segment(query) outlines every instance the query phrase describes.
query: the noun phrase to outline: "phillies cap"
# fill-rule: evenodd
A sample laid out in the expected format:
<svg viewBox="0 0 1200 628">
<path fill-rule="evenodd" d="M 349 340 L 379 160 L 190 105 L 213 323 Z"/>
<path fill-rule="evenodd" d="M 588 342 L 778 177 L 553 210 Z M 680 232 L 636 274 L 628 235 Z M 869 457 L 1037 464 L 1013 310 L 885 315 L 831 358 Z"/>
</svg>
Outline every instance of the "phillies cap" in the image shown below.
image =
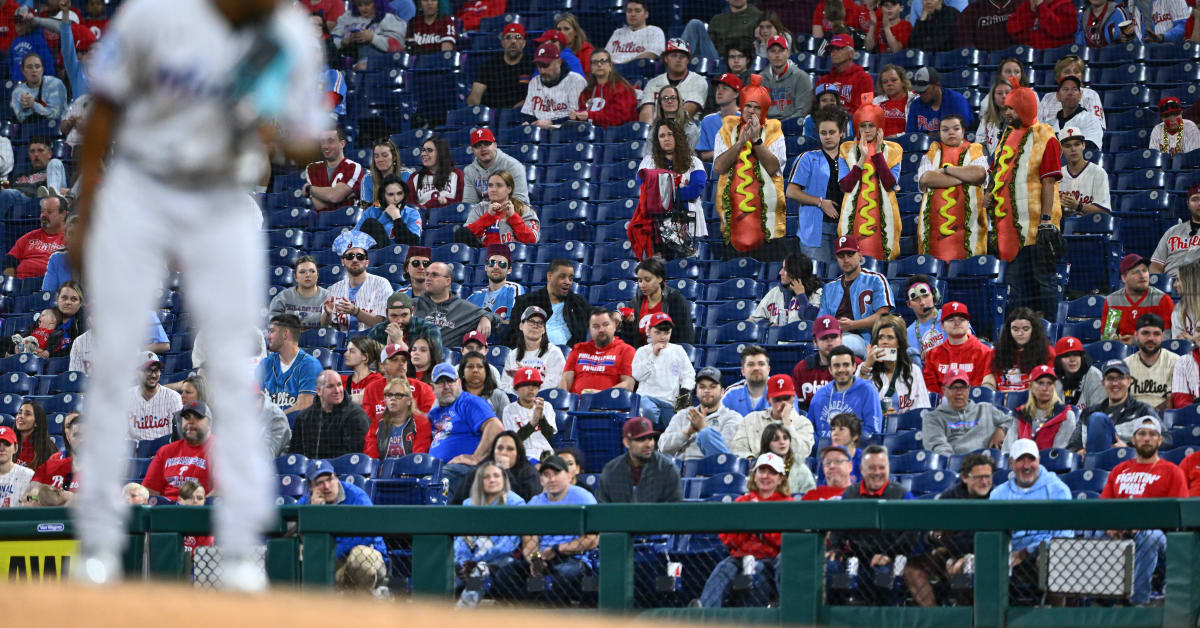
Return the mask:
<svg viewBox="0 0 1200 628">
<path fill-rule="evenodd" d="M 470 139 L 471 146 L 474 146 L 479 143 L 495 143 L 496 141 L 492 131 L 488 128 L 477 128 L 471 132 Z"/>
<path fill-rule="evenodd" d="M 317 460 L 310 463 L 307 474 L 307 478 L 310 483 L 314 481 L 321 476 L 327 474 L 332 474 L 336 475 L 335 471 L 331 463 L 327 460 Z"/>
<path fill-rule="evenodd" d="M 1172 96 L 1163 98 L 1159 101 L 1159 112 L 1162 117 L 1176 114 L 1182 111 L 1181 101 L 1177 98 Z"/>
<path fill-rule="evenodd" d="M 431 378 L 431 381 L 435 383 L 444 378 L 448 378 L 455 380 L 459 378 L 458 373 L 453 365 L 443 362 L 434 367 Z"/>
<path fill-rule="evenodd" d="M 486 249 L 486 255 L 485 260 L 495 256 L 503 257 L 507 260 L 511 261 L 511 251 L 507 245 L 498 243 L 488 245 Z"/>
<path fill-rule="evenodd" d="M 1031 372 L 1029 377 L 1029 381 L 1035 381 L 1041 378 L 1048 377 L 1057 380 L 1057 377 L 1053 367 L 1043 364 L 1034 368 Z"/>
<path fill-rule="evenodd" d="M 8 442 L 11 445 L 17 445 L 17 437 L 15 432 L 13 429 L 6 426 L 0 426 L 0 441 Z"/>
<path fill-rule="evenodd" d="M 518 34 L 524 37 L 526 34 L 525 28 L 520 23 L 507 23 L 502 30 L 502 36 L 514 33 Z"/>
<path fill-rule="evenodd" d="M 420 257 L 428 259 L 432 259 L 432 248 L 425 246 L 410 246 L 407 251 L 406 256 L 406 261 L 416 257 Z"/>
<path fill-rule="evenodd" d="M 1122 359 L 1111 359 L 1104 364 L 1102 370 L 1102 374 L 1106 375 L 1111 372 L 1115 371 L 1127 376 L 1131 375 L 1127 364 Z"/>
<path fill-rule="evenodd" d="M 1162 431 L 1160 422 L 1154 416 L 1146 415 L 1134 420 L 1134 434 L 1143 429 L 1152 429 L 1157 433 L 1161 435 Z"/>
<path fill-rule="evenodd" d="M 524 367 L 517 370 L 513 377 L 513 388 L 516 389 L 526 384 L 534 384 L 539 386 L 543 383 L 543 379 L 539 370 L 531 367 Z"/>
<path fill-rule="evenodd" d="M 1070 336 L 1063 336 L 1054 345 L 1055 352 L 1057 356 L 1062 356 L 1073 353 L 1083 353 L 1084 349 L 1082 343 L 1078 338 Z"/>
<path fill-rule="evenodd" d="M 943 305 L 941 315 L 943 321 L 952 316 L 961 316 L 970 319 L 968 308 L 961 302 L 953 301 L 955 302 L 949 302 Z"/>
<path fill-rule="evenodd" d="M 840 323 L 834 316 L 828 315 L 822 315 L 815 320 L 813 326 L 815 339 L 821 339 L 833 335 L 841 335 L 841 330 Z"/>
<path fill-rule="evenodd" d="M 409 355 L 409 351 L 407 347 L 401 344 L 393 344 L 386 345 L 382 353 L 382 358 L 385 362 L 393 357 L 397 355 L 403 355 L 407 357 Z"/>
<path fill-rule="evenodd" d="M 1069 140 L 1077 140 L 1082 142 L 1087 141 L 1081 129 L 1074 126 L 1068 126 L 1059 131 L 1058 138 L 1060 144 Z"/>
<path fill-rule="evenodd" d="M 650 316 L 648 327 L 653 328 L 664 325 L 673 327 L 673 321 L 669 315 L 664 312 L 658 312 Z"/>
<path fill-rule="evenodd" d="M 944 388 L 947 388 L 954 383 L 960 381 L 970 386 L 969 376 L 964 371 L 958 368 L 950 368 L 943 377 L 942 384 Z"/>
<path fill-rule="evenodd" d="M 716 383 L 719 385 L 722 383 L 722 376 L 720 371 L 714 367 L 705 367 L 696 373 L 695 377 L 695 381 L 698 382 L 702 379 L 707 379 Z"/>
<path fill-rule="evenodd" d="M 772 400 L 776 398 L 786 396 L 791 397 L 795 397 L 795 387 L 791 376 L 786 374 L 777 374 L 769 378 L 768 383 L 768 398 Z"/>
<path fill-rule="evenodd" d="M 688 55 L 690 57 L 691 55 L 690 46 L 687 41 L 679 38 L 673 38 L 667 41 L 663 55 L 664 57 L 673 52 L 681 52 Z"/>
<path fill-rule="evenodd" d="M 487 337 L 477 330 L 472 330 L 464 335 L 462 339 L 462 346 L 464 346 L 470 342 L 476 342 L 482 344 L 485 348 L 488 346 Z"/>
<path fill-rule="evenodd" d="M 650 420 L 644 417 L 635 417 L 628 418 L 622 426 L 622 439 L 628 438 L 634 440 L 658 434 Z"/>
<path fill-rule="evenodd" d="M 844 235 L 837 238 L 835 246 L 835 255 L 845 252 L 859 252 L 859 245 L 856 237 L 852 235 Z"/>
<path fill-rule="evenodd" d="M 1034 440 L 1023 438 L 1015 442 L 1010 450 L 1010 460 L 1017 460 L 1026 455 L 1032 456 L 1036 459 L 1040 458 L 1038 447 Z"/>
<path fill-rule="evenodd" d="M 918 69 L 913 75 L 912 80 L 912 90 L 917 93 L 923 93 L 928 90 L 931 85 L 940 85 L 940 76 L 936 69 L 927 66 Z"/>
<path fill-rule="evenodd" d="M 210 410 L 204 402 L 198 400 L 190 403 L 180 410 L 180 416 L 190 413 L 195 414 L 202 418 L 211 418 Z"/>
<path fill-rule="evenodd" d="M 849 34 L 839 34 L 832 37 L 828 42 L 827 47 L 834 48 L 849 47 L 853 48 L 854 44 L 853 39 Z"/>
<path fill-rule="evenodd" d="M 143 362 L 141 366 L 141 370 L 147 370 L 151 368 L 157 368 L 161 370 L 162 366 L 159 356 L 153 352 L 149 351 L 145 351 L 143 354 Z"/>
<path fill-rule="evenodd" d="M 776 473 L 783 474 L 785 469 L 785 465 L 783 459 L 777 454 L 768 452 L 759 456 L 756 461 L 751 471 L 756 471 L 759 467 L 766 466 L 774 470 Z"/>
<path fill-rule="evenodd" d="M 537 50 L 533 60 L 534 63 L 549 64 L 556 60 L 560 59 L 560 50 L 559 45 L 555 42 L 545 42 Z"/>
<path fill-rule="evenodd" d="M 723 84 L 731 88 L 736 91 L 740 91 L 743 85 L 741 79 L 734 74 L 730 73 L 725 73 L 712 80 L 712 84 Z"/>
<path fill-rule="evenodd" d="M 535 41 L 538 43 L 553 41 L 563 46 L 567 45 L 566 37 L 556 29 L 550 29 L 543 32 Z"/>
<path fill-rule="evenodd" d="M 1123 275 L 1135 267 L 1142 264 L 1149 266 L 1149 260 L 1135 253 L 1130 253 L 1123 257 L 1120 263 L 1120 274 Z"/>
<path fill-rule="evenodd" d="M 521 322 L 524 322 L 535 316 L 541 317 L 544 321 L 548 320 L 548 316 L 545 310 L 537 306 L 530 306 L 526 308 L 521 317 Z"/>
<path fill-rule="evenodd" d="M 788 40 L 782 35 L 774 35 L 768 42 L 768 50 L 771 46 L 775 46 L 777 45 L 783 47 L 785 50 L 789 48 Z"/>
</svg>

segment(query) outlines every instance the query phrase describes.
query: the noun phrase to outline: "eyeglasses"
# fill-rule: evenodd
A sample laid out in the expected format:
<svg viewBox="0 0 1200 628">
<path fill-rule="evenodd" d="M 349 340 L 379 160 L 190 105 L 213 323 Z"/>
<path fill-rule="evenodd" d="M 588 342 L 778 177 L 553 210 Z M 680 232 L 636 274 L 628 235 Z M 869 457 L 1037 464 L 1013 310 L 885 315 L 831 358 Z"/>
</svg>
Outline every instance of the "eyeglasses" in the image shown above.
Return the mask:
<svg viewBox="0 0 1200 628">
<path fill-rule="evenodd" d="M 540 320 L 528 319 L 524 323 L 536 328 L 541 327 L 545 327 L 545 322 Z"/>
<path fill-rule="evenodd" d="M 399 399 L 408 398 L 410 395 L 403 393 L 385 393 L 385 399 Z"/>
<path fill-rule="evenodd" d="M 501 39 L 509 41 L 515 41 L 524 40 L 525 38 L 524 36 L 517 34 L 508 34 Z"/>
<path fill-rule="evenodd" d="M 908 294 L 908 300 L 916 300 L 926 296 L 930 296 L 931 292 L 924 286 L 919 286 L 913 288 Z"/>
<path fill-rule="evenodd" d="M 502 260 L 489 260 L 485 263 L 487 267 L 498 267 L 502 269 L 505 269 L 509 267 L 509 262 Z"/>
<path fill-rule="evenodd" d="M 592 61 L 592 65 L 603 64 L 607 64 L 611 65 L 613 63 L 611 59 L 607 58 L 594 58 Z"/>
<path fill-rule="evenodd" d="M 432 264 L 432 260 L 422 259 L 413 259 L 409 261 L 409 266 L 415 268 L 419 266 L 424 268 L 428 268 Z"/>
<path fill-rule="evenodd" d="M 839 459 L 829 459 L 825 460 L 822 464 L 826 467 L 830 467 L 848 463 L 851 461 L 847 458 L 841 458 Z"/>
<path fill-rule="evenodd" d="M 342 257 L 343 260 L 353 260 L 364 261 L 368 259 L 367 254 L 363 253 L 345 253 Z"/>
<path fill-rule="evenodd" d="M 965 477 L 969 480 L 977 481 L 985 479 L 991 479 L 994 477 L 990 474 L 976 474 L 972 475 L 968 475 Z"/>
<path fill-rule="evenodd" d="M 676 102 L 679 100 L 678 96 L 667 95 L 662 97 L 661 95 L 660 100 L 664 102 Z"/>
</svg>

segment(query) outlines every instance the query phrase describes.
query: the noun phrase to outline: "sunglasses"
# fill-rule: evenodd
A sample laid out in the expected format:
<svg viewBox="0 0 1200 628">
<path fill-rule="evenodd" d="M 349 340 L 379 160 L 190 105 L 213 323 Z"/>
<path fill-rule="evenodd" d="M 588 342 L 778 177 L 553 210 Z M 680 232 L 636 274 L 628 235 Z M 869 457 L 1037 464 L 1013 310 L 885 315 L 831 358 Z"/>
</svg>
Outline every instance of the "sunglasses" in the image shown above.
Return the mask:
<svg viewBox="0 0 1200 628">
<path fill-rule="evenodd" d="M 487 267 L 498 267 L 502 269 L 505 269 L 509 267 L 509 262 L 502 260 L 489 260 L 485 263 Z"/>
<path fill-rule="evenodd" d="M 409 261 L 409 265 L 414 268 L 420 266 L 424 268 L 428 268 L 432 264 L 432 260 L 414 259 Z"/>
<path fill-rule="evenodd" d="M 353 260 L 364 261 L 368 259 L 367 254 L 361 253 L 345 253 L 342 257 L 343 260 Z"/>
<path fill-rule="evenodd" d="M 916 287 L 909 291 L 908 296 L 908 300 L 916 300 L 926 296 L 932 295 L 928 288 L 922 286 L 920 287 Z"/>
</svg>

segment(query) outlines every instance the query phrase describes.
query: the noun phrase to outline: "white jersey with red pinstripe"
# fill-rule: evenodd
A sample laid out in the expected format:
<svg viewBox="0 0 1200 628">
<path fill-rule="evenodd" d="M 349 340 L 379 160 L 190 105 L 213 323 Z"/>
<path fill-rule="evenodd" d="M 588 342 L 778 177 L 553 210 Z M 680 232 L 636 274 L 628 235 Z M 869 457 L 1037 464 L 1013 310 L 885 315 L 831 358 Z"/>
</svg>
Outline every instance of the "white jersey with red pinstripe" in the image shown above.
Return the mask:
<svg viewBox="0 0 1200 628">
<path fill-rule="evenodd" d="M 1171 391 L 1171 397 L 1173 401 L 1181 399 L 1180 395 L 1190 403 L 1194 403 L 1196 399 L 1200 399 L 1200 366 L 1197 362 L 1193 351 L 1179 357 L 1174 366 Z"/>
<path fill-rule="evenodd" d="M 148 401 L 143 395 L 141 385 L 131 388 L 129 394 L 129 439 L 134 440 L 152 440 L 171 433 L 171 417 L 182 408 L 182 401 L 179 393 L 160 385 L 153 396 Z"/>
</svg>

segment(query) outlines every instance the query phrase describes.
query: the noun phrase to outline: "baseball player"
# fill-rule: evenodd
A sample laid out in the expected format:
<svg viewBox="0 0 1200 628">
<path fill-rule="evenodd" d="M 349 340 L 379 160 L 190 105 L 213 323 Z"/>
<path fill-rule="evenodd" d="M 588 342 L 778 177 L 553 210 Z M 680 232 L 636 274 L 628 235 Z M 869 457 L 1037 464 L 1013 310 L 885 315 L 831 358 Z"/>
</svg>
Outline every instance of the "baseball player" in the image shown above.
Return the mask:
<svg viewBox="0 0 1200 628">
<path fill-rule="evenodd" d="M 141 368 L 141 383 L 129 390 L 128 418 L 130 440 L 151 440 L 171 434 L 171 422 L 174 414 L 182 409 L 182 400 L 179 393 L 159 384 L 163 366 L 157 355 L 152 352 L 146 351 Z"/>
<path fill-rule="evenodd" d="M 265 241 L 257 227 L 261 213 L 249 211 L 248 191 L 253 182 L 238 175 L 247 156 L 262 153 L 263 140 L 275 141 L 294 161 L 309 162 L 315 155 L 316 139 L 330 121 L 319 99 L 319 46 L 304 14 L 278 0 L 131 0 L 121 4 L 90 64 L 93 105 L 81 149 L 78 241 L 71 246 L 71 262 L 87 278 L 90 324 L 95 333 L 95 366 L 87 393 L 88 434 L 79 453 L 81 476 L 88 478 L 73 505 L 81 542 L 81 557 L 72 564 L 75 579 L 104 585 L 121 579 L 119 558 L 126 537 L 120 491 L 123 469 L 127 391 L 138 365 L 136 350 L 144 340 L 143 311 L 154 307 L 169 262 L 181 270 L 192 321 L 202 334 L 213 412 L 222 426 L 214 450 L 215 483 L 228 489 L 215 515 L 215 531 L 222 547 L 223 585 L 236 590 L 258 591 L 266 587 L 265 571 L 253 559 L 260 531 L 271 515 L 273 473 L 265 452 L 253 393 L 252 348 L 258 345 L 256 325 L 264 300 Z M 99 187 L 101 163 L 111 144 L 116 146 Z"/>
</svg>

